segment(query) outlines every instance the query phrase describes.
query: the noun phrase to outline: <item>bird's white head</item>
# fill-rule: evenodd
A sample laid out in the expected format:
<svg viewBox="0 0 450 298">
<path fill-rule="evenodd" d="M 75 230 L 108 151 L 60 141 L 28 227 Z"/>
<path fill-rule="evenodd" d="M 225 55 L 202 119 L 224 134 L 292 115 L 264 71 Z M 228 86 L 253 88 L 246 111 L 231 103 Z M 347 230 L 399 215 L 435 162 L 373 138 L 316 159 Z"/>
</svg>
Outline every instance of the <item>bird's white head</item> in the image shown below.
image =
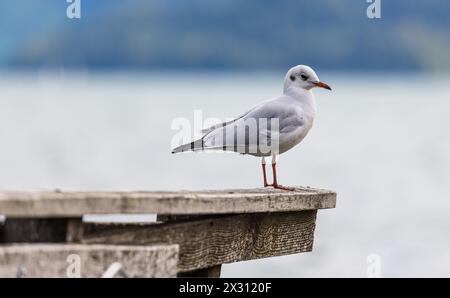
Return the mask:
<svg viewBox="0 0 450 298">
<path fill-rule="evenodd" d="M 284 91 L 286 91 L 291 87 L 298 87 L 307 90 L 309 90 L 315 87 L 318 87 L 330 90 L 331 91 L 331 87 L 327 84 L 320 81 L 317 75 L 314 70 L 310 67 L 305 65 L 297 65 L 289 70 L 286 75 L 284 83 Z"/>
</svg>

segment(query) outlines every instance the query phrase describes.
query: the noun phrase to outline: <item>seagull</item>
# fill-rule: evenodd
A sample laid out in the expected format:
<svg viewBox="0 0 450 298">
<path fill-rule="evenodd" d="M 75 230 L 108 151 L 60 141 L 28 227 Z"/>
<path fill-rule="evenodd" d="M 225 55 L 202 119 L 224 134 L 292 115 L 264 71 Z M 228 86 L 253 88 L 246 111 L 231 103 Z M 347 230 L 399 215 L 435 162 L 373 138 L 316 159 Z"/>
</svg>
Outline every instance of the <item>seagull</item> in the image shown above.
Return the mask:
<svg viewBox="0 0 450 298">
<path fill-rule="evenodd" d="M 231 151 L 255 156 L 262 157 L 263 185 L 267 187 L 271 186 L 276 189 L 289 190 L 294 190 L 294 188 L 278 184 L 276 169 L 277 156 L 291 149 L 304 139 L 312 127 L 316 114 L 316 105 L 312 89 L 316 87 L 332 90 L 328 84 L 321 82 L 313 69 L 305 65 L 298 65 L 289 69 L 285 77 L 282 95 L 265 101 L 255 106 L 245 113 L 234 119 L 202 130 L 203 136 L 196 141 L 179 146 L 173 149 L 172 153 L 176 153 L 188 151 L 197 151 L 214 150 Z M 273 184 L 267 183 L 266 168 L 266 157 L 272 157 Z"/>
</svg>

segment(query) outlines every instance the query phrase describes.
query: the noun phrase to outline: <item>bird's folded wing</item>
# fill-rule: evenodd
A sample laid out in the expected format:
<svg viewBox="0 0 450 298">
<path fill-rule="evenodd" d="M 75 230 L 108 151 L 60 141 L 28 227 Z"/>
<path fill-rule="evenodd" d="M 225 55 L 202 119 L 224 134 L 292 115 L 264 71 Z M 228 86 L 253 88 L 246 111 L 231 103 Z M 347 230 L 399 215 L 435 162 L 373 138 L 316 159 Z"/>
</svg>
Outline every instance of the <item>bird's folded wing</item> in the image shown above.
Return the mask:
<svg viewBox="0 0 450 298">
<path fill-rule="evenodd" d="M 201 130 L 201 133 L 205 134 L 205 135 L 217 129 L 233 123 L 240 119 L 244 117 L 253 111 L 266 103 L 268 101 L 264 101 L 264 102 L 258 104 L 254 106 L 249 110 L 247 112 L 232 120 L 216 124 Z"/>
<path fill-rule="evenodd" d="M 291 107 L 277 100 L 271 100 L 257 106 L 245 114 L 241 117 L 218 126 L 207 133 L 203 138 L 203 149 L 217 149 L 242 152 L 245 151 L 258 151 L 264 146 L 277 146 L 282 136 L 283 131 L 290 130 L 290 126 L 295 127 L 299 125 L 296 111 Z"/>
</svg>

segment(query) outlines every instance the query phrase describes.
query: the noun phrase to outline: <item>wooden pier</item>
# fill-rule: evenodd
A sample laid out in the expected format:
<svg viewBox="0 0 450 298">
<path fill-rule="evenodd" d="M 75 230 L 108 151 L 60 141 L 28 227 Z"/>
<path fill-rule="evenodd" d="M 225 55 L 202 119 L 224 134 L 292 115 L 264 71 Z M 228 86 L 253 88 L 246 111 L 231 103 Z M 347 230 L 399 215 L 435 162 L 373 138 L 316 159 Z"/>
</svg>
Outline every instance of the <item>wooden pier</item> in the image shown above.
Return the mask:
<svg viewBox="0 0 450 298">
<path fill-rule="evenodd" d="M 331 191 L 299 187 L 294 191 L 284 191 L 267 188 L 206 191 L 149 192 L 145 191 L 74 191 L 0 192 L 0 213 L 6 217 L 0 224 L 0 277 L 71 277 L 71 273 L 83 277 L 100 277 L 117 265 L 111 276 L 136 277 L 187 277 L 192 276 L 219 277 L 222 264 L 312 251 L 317 210 L 334 208 L 336 203 L 336 193 Z M 84 222 L 82 216 L 94 214 L 157 214 L 157 222 L 126 223 Z M 78 260 L 80 268 L 75 267 Z"/>
</svg>

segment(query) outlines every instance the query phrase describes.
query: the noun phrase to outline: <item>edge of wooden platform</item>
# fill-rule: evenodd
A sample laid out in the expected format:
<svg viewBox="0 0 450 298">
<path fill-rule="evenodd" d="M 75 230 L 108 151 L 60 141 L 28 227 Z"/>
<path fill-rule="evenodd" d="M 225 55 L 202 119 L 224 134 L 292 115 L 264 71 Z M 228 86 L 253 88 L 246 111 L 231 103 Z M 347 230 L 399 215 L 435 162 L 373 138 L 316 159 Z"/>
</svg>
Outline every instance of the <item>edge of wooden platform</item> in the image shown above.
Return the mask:
<svg viewBox="0 0 450 298">
<path fill-rule="evenodd" d="M 334 208 L 336 204 L 336 193 L 332 191 L 312 188 L 299 187 L 294 191 L 286 191 L 267 188 L 226 190 L 183 191 L 42 191 L 8 191 L 0 192 L 0 213 L 8 217 L 24 217 L 31 218 L 48 217 L 80 217 L 86 214 L 127 214 L 146 213 L 169 214 L 225 214 L 296 211 Z"/>
</svg>

